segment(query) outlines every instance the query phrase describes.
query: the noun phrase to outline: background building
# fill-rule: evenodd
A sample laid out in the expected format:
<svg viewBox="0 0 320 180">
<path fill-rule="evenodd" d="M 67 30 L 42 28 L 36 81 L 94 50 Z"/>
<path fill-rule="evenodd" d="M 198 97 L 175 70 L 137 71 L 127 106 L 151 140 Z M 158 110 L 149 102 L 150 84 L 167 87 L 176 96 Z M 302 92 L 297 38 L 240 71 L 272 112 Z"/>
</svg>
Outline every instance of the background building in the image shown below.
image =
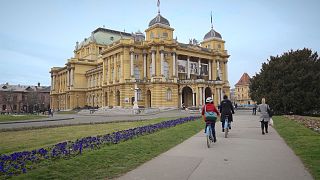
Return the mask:
<svg viewBox="0 0 320 180">
<path fill-rule="evenodd" d="M 46 86 L 40 86 L 39 82 L 37 86 L 23 85 L 9 85 L 9 83 L 5 83 L 7 84 L 1 84 L 0 87 L 0 105 L 1 109 L 0 110 L 1 114 L 6 113 L 30 113 L 43 111 L 47 111 L 50 106 L 50 87 Z"/>
<path fill-rule="evenodd" d="M 250 76 L 246 73 L 244 73 L 238 82 L 235 86 L 235 102 L 239 105 L 251 105 L 255 103 L 251 100 L 249 93 L 250 93 L 250 87 L 249 89 L 250 81 Z"/>
<path fill-rule="evenodd" d="M 212 25 L 210 30 L 204 37 L 203 41 L 199 44 L 194 40 L 190 40 L 189 44 L 179 43 L 173 36 L 174 30 L 170 25 L 169 21 L 161 15 L 159 11 L 155 18 L 150 21 L 148 27 L 145 31 L 145 35 L 139 31 L 131 34 L 103 28 L 99 28 L 93 31 L 90 37 L 86 38 L 80 43 L 76 43 L 73 58 L 69 59 L 64 67 L 53 67 L 50 72 L 52 85 L 51 94 L 51 108 L 64 110 L 87 106 L 102 107 L 106 106 L 127 108 L 138 107 L 152 107 L 163 108 L 170 107 L 177 108 L 183 105 L 189 107 L 203 105 L 206 97 L 212 96 L 216 105 L 221 101 L 223 94 L 229 94 L 230 89 L 228 79 L 227 65 L 229 56 L 225 48 L 225 42 L 219 33 L 214 30 Z"/>
</svg>

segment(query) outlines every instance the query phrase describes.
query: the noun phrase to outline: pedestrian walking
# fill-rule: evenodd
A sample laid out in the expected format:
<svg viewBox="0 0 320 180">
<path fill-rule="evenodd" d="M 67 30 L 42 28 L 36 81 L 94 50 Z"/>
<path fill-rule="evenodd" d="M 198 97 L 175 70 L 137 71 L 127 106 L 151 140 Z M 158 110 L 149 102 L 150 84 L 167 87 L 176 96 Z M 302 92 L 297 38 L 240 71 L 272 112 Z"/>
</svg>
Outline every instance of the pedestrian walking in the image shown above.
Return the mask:
<svg viewBox="0 0 320 180">
<path fill-rule="evenodd" d="M 253 110 L 252 115 L 256 115 L 257 105 L 258 104 L 254 103 L 253 108 Z"/>
<path fill-rule="evenodd" d="M 262 134 L 263 136 L 266 133 L 268 133 L 268 124 L 270 120 L 270 117 L 268 113 L 268 108 L 270 111 L 270 108 L 268 104 L 266 104 L 266 102 L 265 97 L 264 99 L 263 97 L 261 102 L 262 102 L 258 107 L 258 112 L 260 112 L 260 118 Z"/>
</svg>

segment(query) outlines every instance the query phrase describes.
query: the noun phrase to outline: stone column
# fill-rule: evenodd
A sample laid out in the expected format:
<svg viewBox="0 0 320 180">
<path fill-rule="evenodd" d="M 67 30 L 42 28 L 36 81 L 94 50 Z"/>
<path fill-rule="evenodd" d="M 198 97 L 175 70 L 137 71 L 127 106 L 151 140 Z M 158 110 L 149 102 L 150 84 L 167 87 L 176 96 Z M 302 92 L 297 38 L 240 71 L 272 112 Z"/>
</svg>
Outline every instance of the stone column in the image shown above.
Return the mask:
<svg viewBox="0 0 320 180">
<path fill-rule="evenodd" d="M 194 92 L 193 95 L 193 101 L 192 105 L 195 106 L 195 98 L 196 94 Z"/>
<path fill-rule="evenodd" d="M 71 81 L 70 79 L 71 83 L 71 86 L 74 86 L 74 82 L 73 84 L 74 80 L 74 69 L 71 69 Z"/>
<path fill-rule="evenodd" d="M 211 64 L 211 60 L 209 60 L 208 63 L 209 79 L 210 80 L 212 80 L 211 65 L 213 64 Z"/>
<path fill-rule="evenodd" d="M 90 77 L 87 76 L 87 87 L 90 88 Z"/>
<path fill-rule="evenodd" d="M 225 63 L 225 81 L 228 81 L 228 73 L 227 60 Z"/>
<path fill-rule="evenodd" d="M 175 78 L 176 74 L 176 54 L 174 51 L 172 54 L 172 74 Z"/>
<path fill-rule="evenodd" d="M 71 86 L 70 85 L 70 70 L 67 70 L 67 87 Z"/>
<path fill-rule="evenodd" d="M 199 57 L 198 62 L 198 74 L 200 77 L 201 73 L 201 59 Z"/>
<path fill-rule="evenodd" d="M 205 93 L 205 89 L 206 88 L 202 87 L 203 97 L 203 103 L 204 105 L 206 100 Z"/>
<path fill-rule="evenodd" d="M 55 90 L 55 76 L 54 74 L 52 84 L 53 90 Z"/>
<path fill-rule="evenodd" d="M 164 52 L 162 49 L 160 52 L 160 70 L 161 76 L 164 76 L 164 67 L 163 69 L 164 61 Z"/>
<path fill-rule="evenodd" d="M 101 81 L 100 75 L 100 73 L 96 75 L 98 75 L 98 81 L 97 86 L 99 87 L 101 84 L 100 80 Z"/>
<path fill-rule="evenodd" d="M 120 54 L 120 68 L 119 66 L 120 70 L 120 77 L 119 82 L 122 83 L 124 78 L 123 75 L 124 65 L 123 58 L 123 54 Z"/>
<path fill-rule="evenodd" d="M 144 76 L 143 76 L 145 80 L 147 77 L 147 62 L 146 58 L 147 54 L 145 50 L 143 52 L 143 67 L 144 71 L 143 69 L 144 73 Z"/>
<path fill-rule="evenodd" d="M 117 53 L 114 57 L 113 55 L 113 61 L 114 65 L 113 70 L 114 68 L 114 75 L 113 84 L 115 84 L 117 79 L 117 65 L 116 67 L 117 63 L 116 65 L 117 57 Z"/>
<path fill-rule="evenodd" d="M 103 58 L 102 71 L 102 85 L 105 81 L 105 71 L 106 73 L 105 68 L 105 61 Z"/>
<path fill-rule="evenodd" d="M 218 76 L 220 80 L 222 80 L 221 73 L 220 65 L 220 61 L 218 59 L 217 62 L 217 78 Z"/>
<path fill-rule="evenodd" d="M 134 52 L 130 50 L 130 76 L 133 77 L 134 75 Z"/>
<path fill-rule="evenodd" d="M 190 79 L 190 59 L 188 55 L 187 60 L 187 78 Z"/>
<path fill-rule="evenodd" d="M 152 64 L 152 69 L 151 76 L 154 76 L 155 74 L 155 52 L 153 49 L 152 54 L 152 58 L 151 56 Z"/>
<path fill-rule="evenodd" d="M 182 107 L 183 101 L 182 96 L 182 92 L 179 94 L 180 98 L 180 107 Z"/>
<path fill-rule="evenodd" d="M 202 91 L 201 87 L 198 88 L 199 94 L 199 104 L 201 107 L 202 103 Z"/>
<path fill-rule="evenodd" d="M 108 70 L 107 75 L 108 76 L 107 81 L 108 86 L 110 84 L 111 76 L 111 59 L 109 56 L 107 59 L 108 66 Z"/>
</svg>

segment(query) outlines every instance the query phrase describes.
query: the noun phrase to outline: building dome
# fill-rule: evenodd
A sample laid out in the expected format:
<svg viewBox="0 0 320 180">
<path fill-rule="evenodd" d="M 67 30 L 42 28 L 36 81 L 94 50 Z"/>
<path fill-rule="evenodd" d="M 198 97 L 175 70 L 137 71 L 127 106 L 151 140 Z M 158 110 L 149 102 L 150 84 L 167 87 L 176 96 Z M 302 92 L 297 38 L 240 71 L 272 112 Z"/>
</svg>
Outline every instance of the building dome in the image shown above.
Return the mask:
<svg viewBox="0 0 320 180">
<path fill-rule="evenodd" d="M 153 19 L 149 22 L 149 27 L 150 27 L 156 24 L 160 24 L 168 26 L 170 26 L 170 24 L 168 20 L 160 15 L 160 13 L 158 13 L 158 15 Z"/>
<path fill-rule="evenodd" d="M 215 38 L 222 39 L 222 38 L 221 34 L 217 32 L 212 28 L 204 37 L 204 40 L 209 40 L 207 39 Z"/>
</svg>

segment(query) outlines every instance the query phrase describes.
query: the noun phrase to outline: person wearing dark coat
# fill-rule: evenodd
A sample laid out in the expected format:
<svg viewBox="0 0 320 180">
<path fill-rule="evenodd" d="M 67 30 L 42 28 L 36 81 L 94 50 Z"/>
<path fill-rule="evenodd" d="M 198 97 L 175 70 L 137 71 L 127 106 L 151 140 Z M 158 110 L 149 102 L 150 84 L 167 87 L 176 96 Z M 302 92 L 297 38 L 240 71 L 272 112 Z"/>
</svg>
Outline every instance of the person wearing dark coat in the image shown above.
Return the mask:
<svg viewBox="0 0 320 180">
<path fill-rule="evenodd" d="M 228 122 L 231 123 L 233 121 L 233 117 L 232 114 L 234 114 L 234 109 L 231 101 L 229 100 L 227 95 L 225 95 L 224 94 L 223 99 L 220 104 L 220 108 L 219 109 L 221 114 L 221 118 L 220 120 L 222 123 L 222 132 L 224 132 L 224 128 L 225 118 L 227 114 L 228 116 Z M 231 129 L 231 125 L 229 127 L 229 129 Z"/>
</svg>

